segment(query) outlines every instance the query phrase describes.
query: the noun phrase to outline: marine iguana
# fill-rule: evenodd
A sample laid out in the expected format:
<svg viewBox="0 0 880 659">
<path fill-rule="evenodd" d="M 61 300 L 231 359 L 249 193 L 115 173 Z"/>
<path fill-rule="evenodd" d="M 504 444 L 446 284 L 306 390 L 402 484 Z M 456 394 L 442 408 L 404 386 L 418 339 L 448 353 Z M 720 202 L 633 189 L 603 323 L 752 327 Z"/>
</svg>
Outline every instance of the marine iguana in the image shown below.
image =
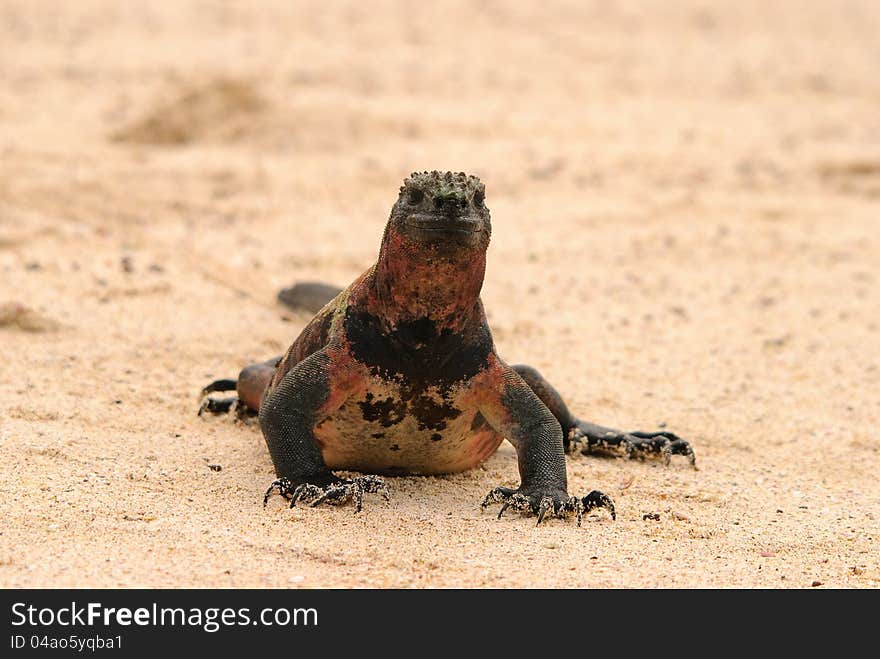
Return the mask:
<svg viewBox="0 0 880 659">
<path fill-rule="evenodd" d="M 518 488 L 497 487 L 487 494 L 481 506 L 500 503 L 499 519 L 507 508 L 535 514 L 539 525 L 548 513 L 560 517 L 576 513 L 579 526 L 584 512 L 603 506 L 615 517 L 613 500 L 598 490 L 581 497 L 568 495 L 565 454 L 573 444 L 582 444 L 585 453 L 598 448 L 620 447 L 630 456 L 681 454 L 696 462 L 691 446 L 672 432 L 622 432 L 574 418 L 556 390 L 535 369 L 525 365 L 509 366 L 496 353 L 480 297 L 491 230 L 483 183 L 473 175 L 433 172 L 414 173 L 404 181 L 386 226 L 377 263 L 320 309 L 282 357 L 243 368 L 237 380 L 218 380 L 205 387 L 202 394 L 237 389 L 237 398 L 205 399 L 201 411 L 226 412 L 234 405 L 258 412 L 260 425 L 278 477 L 264 494 L 264 506 L 274 491 L 289 499 L 292 508 L 297 501 L 338 504 L 353 500 L 359 512 L 364 493 L 388 493 L 383 479 L 376 475 L 439 474 L 466 471 L 479 465 L 507 438 L 516 448 L 521 483 Z M 349 478 L 338 477 L 333 469 L 372 474 Z"/>
</svg>

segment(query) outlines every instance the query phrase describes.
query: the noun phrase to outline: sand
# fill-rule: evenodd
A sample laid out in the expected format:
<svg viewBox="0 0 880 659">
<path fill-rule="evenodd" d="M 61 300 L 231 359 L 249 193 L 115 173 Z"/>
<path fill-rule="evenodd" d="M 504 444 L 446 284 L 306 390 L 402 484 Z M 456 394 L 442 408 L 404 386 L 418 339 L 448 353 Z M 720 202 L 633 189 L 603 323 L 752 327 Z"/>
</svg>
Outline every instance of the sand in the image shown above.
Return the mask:
<svg viewBox="0 0 880 659">
<path fill-rule="evenodd" d="M 0 587 L 880 587 L 880 277 L 877 262 L 880 209 L 880 6 L 875 2 L 606 3 L 327 3 L 63 3 L 6 0 L 0 9 L 0 340 L 0 515 Z M 484 179 L 494 230 L 483 297 L 500 355 L 541 368 L 585 419 L 629 429 L 669 428 L 694 443 L 700 467 L 580 456 L 568 458 L 570 491 L 605 490 L 618 502 L 617 522 L 602 514 L 541 525 L 514 512 L 500 521 L 477 505 L 489 488 L 517 483 L 515 453 L 507 443 L 478 470 L 446 477 L 393 479 L 391 501 L 372 496 L 358 516 L 351 507 L 288 510 L 279 499 L 260 507 L 273 470 L 258 426 L 196 415 L 200 386 L 283 351 L 309 319 L 275 303 L 277 289 L 309 278 L 346 284 L 371 264 L 400 182 L 411 170 L 463 169 Z"/>
</svg>

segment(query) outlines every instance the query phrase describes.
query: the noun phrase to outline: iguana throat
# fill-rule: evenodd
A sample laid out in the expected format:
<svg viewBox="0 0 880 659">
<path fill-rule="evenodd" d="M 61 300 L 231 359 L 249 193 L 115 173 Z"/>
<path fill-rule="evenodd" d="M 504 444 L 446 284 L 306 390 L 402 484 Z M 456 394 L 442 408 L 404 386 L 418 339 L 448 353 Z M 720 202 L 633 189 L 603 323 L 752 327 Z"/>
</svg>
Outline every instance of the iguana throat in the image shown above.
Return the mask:
<svg viewBox="0 0 880 659">
<path fill-rule="evenodd" d="M 411 175 L 401 188 L 399 198 L 393 207 L 383 238 L 377 263 L 372 274 L 373 301 L 369 306 L 392 327 L 400 323 L 424 319 L 432 321 L 437 329 L 458 329 L 472 321 L 477 311 L 486 265 L 486 253 L 491 232 L 489 212 L 484 203 L 484 186 L 476 177 L 463 174 L 424 172 Z"/>
</svg>

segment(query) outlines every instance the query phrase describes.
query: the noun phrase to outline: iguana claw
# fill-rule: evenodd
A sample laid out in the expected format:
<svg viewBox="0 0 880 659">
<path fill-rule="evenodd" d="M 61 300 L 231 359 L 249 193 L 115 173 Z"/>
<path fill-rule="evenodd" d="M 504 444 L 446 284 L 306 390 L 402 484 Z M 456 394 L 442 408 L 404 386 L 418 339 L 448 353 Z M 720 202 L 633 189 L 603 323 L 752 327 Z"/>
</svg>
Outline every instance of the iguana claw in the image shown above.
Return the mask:
<svg viewBox="0 0 880 659">
<path fill-rule="evenodd" d="M 357 477 L 353 479 L 339 479 L 322 487 L 309 483 L 302 483 L 295 485 L 288 479 L 283 477 L 276 480 L 271 483 L 264 496 L 263 502 L 264 508 L 274 491 L 290 500 L 290 508 L 294 508 L 298 501 L 311 502 L 309 506 L 314 507 L 322 503 L 329 503 L 335 505 L 343 504 L 351 500 L 355 501 L 355 512 L 361 512 L 364 493 L 380 493 L 385 500 L 389 499 L 388 489 L 383 479 L 377 476 L 367 475 Z"/>
<path fill-rule="evenodd" d="M 523 492 L 519 489 L 498 487 L 488 493 L 481 504 L 481 508 L 485 508 L 493 503 L 503 503 L 496 518 L 500 519 L 505 511 L 510 508 L 524 512 L 531 512 L 537 515 L 536 526 L 540 525 L 549 512 L 556 517 L 563 518 L 572 513 L 577 515 L 577 525 L 581 527 L 583 515 L 594 508 L 603 507 L 608 509 L 612 519 L 617 519 L 614 504 L 610 497 L 599 491 L 595 490 L 583 497 L 569 496 L 560 492 L 544 494 Z"/>
</svg>

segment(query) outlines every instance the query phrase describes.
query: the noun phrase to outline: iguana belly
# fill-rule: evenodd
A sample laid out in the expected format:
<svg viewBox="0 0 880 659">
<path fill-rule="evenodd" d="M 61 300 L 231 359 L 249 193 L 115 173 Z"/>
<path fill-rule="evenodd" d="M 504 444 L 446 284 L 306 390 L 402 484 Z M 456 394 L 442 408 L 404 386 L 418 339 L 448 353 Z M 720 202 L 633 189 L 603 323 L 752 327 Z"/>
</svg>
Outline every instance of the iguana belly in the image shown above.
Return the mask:
<svg viewBox="0 0 880 659">
<path fill-rule="evenodd" d="M 397 382 L 371 378 L 365 392 L 348 400 L 340 409 L 317 425 L 314 431 L 325 461 L 330 468 L 391 475 L 452 473 L 473 468 L 494 452 L 503 439 L 483 419 L 466 385 L 447 387 L 428 386 L 415 391 Z"/>
</svg>

